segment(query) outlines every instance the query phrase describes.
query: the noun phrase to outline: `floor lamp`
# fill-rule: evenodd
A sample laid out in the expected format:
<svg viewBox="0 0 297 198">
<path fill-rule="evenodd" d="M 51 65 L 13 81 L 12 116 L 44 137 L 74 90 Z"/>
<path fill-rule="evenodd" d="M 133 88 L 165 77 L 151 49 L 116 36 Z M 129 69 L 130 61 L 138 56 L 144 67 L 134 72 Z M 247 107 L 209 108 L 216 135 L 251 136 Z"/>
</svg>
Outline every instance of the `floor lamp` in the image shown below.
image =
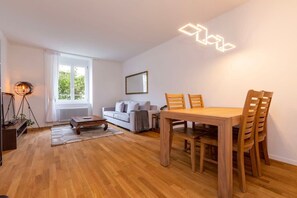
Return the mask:
<svg viewBox="0 0 297 198">
<path fill-rule="evenodd" d="M 29 103 L 26 96 L 32 94 L 33 92 L 33 88 L 34 88 L 32 84 L 28 82 L 24 82 L 20 81 L 15 84 L 15 93 L 23 97 L 22 98 L 17 114 L 17 118 L 20 112 L 21 112 L 20 116 L 24 115 L 23 113 L 24 105 L 26 102 L 29 112 L 29 119 L 30 117 L 30 113 L 31 113 L 33 117 L 36 124 L 37 124 L 38 128 L 40 128 L 40 127 L 37 121 Z"/>
</svg>

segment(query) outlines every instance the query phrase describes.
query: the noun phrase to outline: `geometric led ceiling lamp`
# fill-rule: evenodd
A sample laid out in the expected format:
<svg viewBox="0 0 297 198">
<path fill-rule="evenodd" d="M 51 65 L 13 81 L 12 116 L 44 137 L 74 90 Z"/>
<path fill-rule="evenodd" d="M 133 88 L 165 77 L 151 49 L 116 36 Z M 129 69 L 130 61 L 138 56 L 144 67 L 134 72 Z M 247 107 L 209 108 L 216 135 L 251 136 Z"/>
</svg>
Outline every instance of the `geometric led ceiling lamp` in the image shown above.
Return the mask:
<svg viewBox="0 0 297 198">
<path fill-rule="evenodd" d="M 197 28 L 201 30 L 202 31 L 199 31 L 196 35 L 196 41 L 204 45 L 207 45 L 208 43 L 208 29 L 201 25 L 197 24 Z"/>
<path fill-rule="evenodd" d="M 218 35 L 209 35 L 208 33 L 208 29 L 200 24 L 194 25 L 190 23 L 186 25 L 180 28 L 179 27 L 179 31 L 189 36 L 194 36 L 195 34 L 196 40 L 197 42 L 204 45 L 215 45 L 217 50 L 221 52 L 225 52 L 234 49 L 236 46 L 233 44 L 229 43 L 225 43 L 224 39 L 222 36 Z"/>
</svg>

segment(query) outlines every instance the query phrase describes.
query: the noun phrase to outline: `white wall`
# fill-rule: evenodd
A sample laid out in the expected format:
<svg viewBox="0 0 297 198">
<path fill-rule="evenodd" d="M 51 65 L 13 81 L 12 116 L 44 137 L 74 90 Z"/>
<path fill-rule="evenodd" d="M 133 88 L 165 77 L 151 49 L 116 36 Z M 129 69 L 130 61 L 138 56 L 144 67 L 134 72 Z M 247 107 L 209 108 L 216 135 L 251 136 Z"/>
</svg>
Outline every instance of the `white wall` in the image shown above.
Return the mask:
<svg viewBox="0 0 297 198">
<path fill-rule="evenodd" d="M 9 84 L 10 80 L 7 74 L 8 70 L 7 57 L 7 40 L 4 34 L 0 31 L 0 35 L 1 49 L 1 82 L 2 91 L 4 92 L 8 90 L 9 90 Z"/>
<path fill-rule="evenodd" d="M 297 165 L 297 135 L 295 125 L 297 114 L 297 93 L 295 89 L 297 82 L 297 42 L 296 38 L 297 32 L 297 1 L 293 0 L 282 1 L 278 0 L 252 0 L 247 3 L 205 24 L 209 28 L 210 32 L 222 35 L 226 40 L 237 45 L 236 49 L 227 53 L 218 52 L 212 47 L 203 47 L 194 41 L 193 37 L 182 35 L 125 62 L 123 70 L 123 76 L 147 70 L 149 71 L 149 94 L 143 95 L 124 95 L 124 82 L 123 80 L 122 94 L 127 98 L 138 100 L 151 100 L 153 104 L 164 105 L 165 101 L 164 93 L 199 93 L 203 94 L 206 106 L 227 106 L 242 107 L 246 94 L 249 89 L 274 91 L 274 96 L 272 102 L 268 126 L 269 137 L 269 151 L 271 158 Z M 195 24 L 200 21 L 191 21 Z"/>
<path fill-rule="evenodd" d="M 93 113 L 101 115 L 102 111 L 101 112 L 102 107 L 110 107 L 115 105 L 116 101 L 120 100 L 122 95 L 121 96 L 122 87 L 121 85 L 123 77 L 122 76 L 122 67 L 121 63 L 117 62 L 98 60 L 94 60 L 93 63 Z"/>
<path fill-rule="evenodd" d="M 31 82 L 34 86 L 34 91 L 32 95 L 28 96 L 28 100 L 40 126 L 46 126 L 45 119 L 45 109 L 44 76 L 46 75 L 44 72 L 44 49 L 27 46 L 11 42 L 8 46 L 8 55 L 9 71 L 8 75 L 10 78 L 10 90 L 7 91 L 14 93 L 13 87 L 16 82 L 21 81 L 26 81 Z M 113 106 L 117 100 L 121 99 L 121 87 L 122 69 L 120 63 L 108 61 L 94 60 L 93 63 L 93 74 L 92 78 L 93 86 L 93 95 L 92 99 L 93 103 L 93 114 L 101 114 L 101 108 L 104 106 Z M 16 95 L 16 108 L 18 108 L 21 97 Z"/>
<path fill-rule="evenodd" d="M 40 48 L 35 48 L 17 44 L 15 43 L 10 43 L 8 46 L 8 58 L 10 83 L 10 92 L 14 94 L 14 84 L 19 81 L 26 81 L 31 83 L 34 87 L 33 94 L 28 96 L 27 98 L 30 104 L 32 110 L 40 126 L 45 126 L 45 112 L 44 77 L 44 50 Z M 22 97 L 16 94 L 15 93 L 16 105 L 16 114 L 19 107 L 19 104 Z M 24 112 L 28 119 L 29 113 L 25 104 Z M 34 120 L 32 116 L 30 118 Z"/>
</svg>

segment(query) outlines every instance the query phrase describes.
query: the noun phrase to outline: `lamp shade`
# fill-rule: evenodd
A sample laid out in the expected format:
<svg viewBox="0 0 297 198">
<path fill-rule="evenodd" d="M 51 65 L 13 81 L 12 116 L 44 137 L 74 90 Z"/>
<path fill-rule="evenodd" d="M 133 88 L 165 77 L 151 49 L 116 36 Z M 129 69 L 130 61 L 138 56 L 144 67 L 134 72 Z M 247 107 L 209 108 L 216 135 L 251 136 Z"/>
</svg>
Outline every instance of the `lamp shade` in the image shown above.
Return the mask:
<svg viewBox="0 0 297 198">
<path fill-rule="evenodd" d="M 21 96 L 28 95 L 33 93 L 33 88 L 34 88 L 32 84 L 28 82 L 24 82 L 20 81 L 16 83 L 14 87 L 15 93 Z"/>
</svg>

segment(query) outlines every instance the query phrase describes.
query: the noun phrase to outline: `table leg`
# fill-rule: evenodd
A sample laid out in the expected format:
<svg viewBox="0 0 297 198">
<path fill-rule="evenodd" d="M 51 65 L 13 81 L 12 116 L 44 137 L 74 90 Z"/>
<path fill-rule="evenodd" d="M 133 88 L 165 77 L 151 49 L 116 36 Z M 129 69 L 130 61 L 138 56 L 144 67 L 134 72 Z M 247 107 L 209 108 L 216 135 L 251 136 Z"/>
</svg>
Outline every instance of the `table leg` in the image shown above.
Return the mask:
<svg viewBox="0 0 297 198">
<path fill-rule="evenodd" d="M 232 128 L 231 119 L 227 119 L 219 126 L 218 127 L 218 177 L 218 197 L 232 197 L 233 189 L 233 185 L 232 164 Z"/>
<path fill-rule="evenodd" d="M 108 127 L 108 124 L 106 123 L 104 123 L 105 127 L 104 125 L 104 131 L 106 131 Z"/>
<path fill-rule="evenodd" d="M 162 113 L 161 112 L 161 116 L 160 123 L 161 124 L 160 131 L 160 161 L 161 165 L 166 166 L 168 166 L 170 163 L 170 150 L 171 146 L 170 141 L 170 137 L 171 133 L 170 128 L 170 119 L 166 119 L 163 115 L 162 117 Z"/>
<path fill-rule="evenodd" d="M 80 134 L 80 127 L 78 126 L 76 126 L 76 131 L 79 136 Z"/>
<path fill-rule="evenodd" d="M 70 123 L 71 128 L 73 128 L 74 127 L 72 123 L 72 120 Z"/>
</svg>

